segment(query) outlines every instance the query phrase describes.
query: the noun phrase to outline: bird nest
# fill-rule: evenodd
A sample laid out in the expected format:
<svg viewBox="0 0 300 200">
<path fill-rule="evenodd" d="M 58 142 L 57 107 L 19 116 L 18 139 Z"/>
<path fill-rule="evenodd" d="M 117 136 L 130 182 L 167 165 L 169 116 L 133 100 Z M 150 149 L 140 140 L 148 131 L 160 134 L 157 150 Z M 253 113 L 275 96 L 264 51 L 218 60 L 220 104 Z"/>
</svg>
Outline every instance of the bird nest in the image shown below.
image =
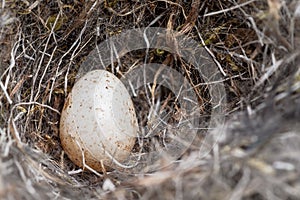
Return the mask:
<svg viewBox="0 0 300 200">
<path fill-rule="evenodd" d="M 0 1 L 0 100 L 0 199 L 84 199 L 287 199 L 300 199 L 300 161 L 299 157 L 300 149 L 300 72 L 299 68 L 300 22 L 300 4 L 295 0 L 284 1 L 276 0 L 261 1 L 251 0 L 207 1 L 173 1 L 163 0 L 153 1 L 101 0 L 85 1 L 81 0 L 9 1 Z M 188 81 L 195 95 L 196 105 L 194 109 L 200 122 L 197 127 L 189 127 L 197 133 L 185 150 L 177 157 L 171 159 L 164 147 L 173 142 L 172 135 L 176 135 L 176 128 L 170 135 L 164 133 L 172 127 L 177 127 L 187 115 L 174 92 L 163 85 L 162 80 L 139 88 L 132 99 L 134 103 L 140 127 L 145 127 L 139 134 L 133 151 L 134 155 L 145 155 L 161 150 L 160 156 L 150 163 L 140 159 L 143 168 L 97 172 L 88 168 L 80 168 L 72 163 L 61 147 L 59 132 L 60 115 L 66 98 L 94 50 L 105 41 L 118 37 L 128 30 L 150 28 L 158 27 L 168 31 L 174 31 L 184 42 L 191 38 L 212 62 L 220 77 L 216 82 L 222 85 L 224 102 L 217 103 L 213 101 L 206 78 L 201 76 L 196 66 L 181 58 L 180 52 L 173 49 L 164 49 L 160 47 L 139 49 L 124 53 L 116 62 L 112 62 L 102 68 L 111 72 L 121 79 L 138 65 L 157 63 L 167 66 L 179 73 Z M 221 120 L 209 125 L 213 110 L 222 105 Z M 114 53 L 115 49 L 110 47 L 106 50 Z M 172 41 L 178 41 L 175 36 L 171 34 Z M 207 150 L 205 154 L 201 154 L 203 148 Z"/>
</svg>

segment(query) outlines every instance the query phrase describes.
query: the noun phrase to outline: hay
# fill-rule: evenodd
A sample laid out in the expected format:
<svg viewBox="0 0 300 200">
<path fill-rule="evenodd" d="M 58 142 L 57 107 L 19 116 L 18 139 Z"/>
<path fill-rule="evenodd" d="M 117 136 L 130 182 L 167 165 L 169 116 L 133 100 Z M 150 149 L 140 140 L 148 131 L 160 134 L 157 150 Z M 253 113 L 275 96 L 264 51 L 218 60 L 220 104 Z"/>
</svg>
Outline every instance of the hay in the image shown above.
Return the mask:
<svg viewBox="0 0 300 200">
<path fill-rule="evenodd" d="M 259 1 L 252 0 L 208 1 L 170 1 L 166 0 L 152 1 L 103 0 L 85 1 L 60 1 L 56 0 L 42 1 L 8 1 L 2 0 L 0 4 L 0 158 L 0 199 L 7 199 L 168 199 L 300 199 L 300 158 L 300 129 L 299 125 L 300 113 L 300 52 L 298 47 L 300 43 L 300 5 L 297 0 L 281 1 L 277 0 Z M 83 171 L 73 164 L 64 153 L 59 142 L 59 119 L 63 104 L 75 81 L 80 66 L 91 50 L 101 42 L 128 29 L 150 26 L 176 30 L 198 42 L 211 54 L 223 77 L 222 82 L 225 86 L 227 99 L 226 110 L 226 122 L 215 126 L 213 130 L 205 130 L 182 156 L 166 168 L 145 173 L 115 171 L 102 174 L 87 170 Z M 124 55 L 118 72 L 114 70 L 113 65 L 107 66 L 107 70 L 112 71 L 120 77 L 138 63 L 151 62 L 170 64 L 185 75 L 193 85 L 200 102 L 209 103 L 209 97 L 205 88 L 195 87 L 202 82 L 193 68 L 175 56 L 159 49 L 149 49 L 145 51 L 134 51 Z M 208 142 L 221 132 L 221 137 L 208 155 L 199 159 L 200 142 L 202 134 L 208 135 Z M 142 91 L 134 101 L 141 125 L 146 123 L 145 118 L 152 107 L 143 107 L 143 99 L 148 91 Z M 162 99 L 168 109 L 174 109 L 173 96 L 165 95 Z M 211 108 L 204 106 L 201 111 L 203 115 L 209 113 Z M 143 146 L 143 150 L 151 149 L 151 141 L 143 141 L 149 145 Z M 158 94 L 170 93 L 162 89 Z M 172 121 L 176 122 L 176 112 Z M 135 152 L 142 150 L 136 147 Z M 165 162 L 163 158 L 159 162 Z"/>
</svg>

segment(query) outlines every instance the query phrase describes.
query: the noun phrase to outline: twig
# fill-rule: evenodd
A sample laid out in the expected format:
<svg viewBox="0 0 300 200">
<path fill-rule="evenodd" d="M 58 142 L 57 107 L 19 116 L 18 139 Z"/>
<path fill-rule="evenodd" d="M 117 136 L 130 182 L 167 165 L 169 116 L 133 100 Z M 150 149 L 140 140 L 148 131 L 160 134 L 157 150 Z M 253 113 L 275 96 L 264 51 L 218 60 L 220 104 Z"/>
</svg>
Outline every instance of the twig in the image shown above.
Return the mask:
<svg viewBox="0 0 300 200">
<path fill-rule="evenodd" d="M 273 65 L 271 66 L 270 67 L 266 73 L 264 74 L 263 75 L 259 80 L 254 87 L 254 90 L 266 81 L 280 66 L 283 62 L 283 59 L 276 61 L 274 54 L 272 54 Z"/>
<path fill-rule="evenodd" d="M 1 80 L 0 79 L 0 84 L 1 88 L 3 91 L 7 99 L 9 104 L 12 104 L 13 103 L 9 95 L 6 90 L 6 89 Z"/>
<path fill-rule="evenodd" d="M 76 143 L 79 148 L 80 149 L 82 154 L 82 158 L 83 168 L 86 168 L 95 174 L 100 177 L 103 177 L 103 175 L 102 175 L 88 165 L 86 164 L 85 159 L 84 151 L 81 149 L 83 149 L 78 141 L 76 139 Z"/>
<path fill-rule="evenodd" d="M 234 10 L 247 5 L 256 1 L 258 0 L 251 0 L 249 1 L 248 1 L 244 3 L 238 5 L 225 9 L 214 12 L 208 13 L 209 14 L 204 14 L 203 17 L 206 17 L 220 14 L 230 11 Z"/>
<path fill-rule="evenodd" d="M 223 69 L 221 65 L 217 60 L 215 56 L 209 49 L 205 44 L 205 42 L 202 37 L 199 31 L 197 26 L 194 26 L 197 31 L 198 36 L 200 39 L 202 44 L 205 49 L 211 56 L 216 64 L 223 75 L 224 76 L 226 77 L 227 75 Z"/>
</svg>

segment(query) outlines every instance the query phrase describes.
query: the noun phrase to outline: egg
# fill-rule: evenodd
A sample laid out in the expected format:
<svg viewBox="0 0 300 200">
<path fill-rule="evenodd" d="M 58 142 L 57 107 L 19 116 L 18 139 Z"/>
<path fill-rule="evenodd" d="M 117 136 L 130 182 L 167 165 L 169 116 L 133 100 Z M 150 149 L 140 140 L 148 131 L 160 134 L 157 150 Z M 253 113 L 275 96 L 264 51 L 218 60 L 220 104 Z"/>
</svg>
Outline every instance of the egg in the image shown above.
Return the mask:
<svg viewBox="0 0 300 200">
<path fill-rule="evenodd" d="M 87 166 L 97 171 L 112 170 L 122 166 L 122 162 L 126 161 L 130 155 L 135 142 L 138 130 L 138 124 L 134 106 L 128 91 L 122 82 L 110 72 L 103 70 L 95 70 L 89 72 L 77 81 L 71 91 L 66 100 L 61 114 L 60 125 L 60 138 L 62 146 L 69 158 L 73 162 L 78 166 L 83 168 Z"/>
</svg>

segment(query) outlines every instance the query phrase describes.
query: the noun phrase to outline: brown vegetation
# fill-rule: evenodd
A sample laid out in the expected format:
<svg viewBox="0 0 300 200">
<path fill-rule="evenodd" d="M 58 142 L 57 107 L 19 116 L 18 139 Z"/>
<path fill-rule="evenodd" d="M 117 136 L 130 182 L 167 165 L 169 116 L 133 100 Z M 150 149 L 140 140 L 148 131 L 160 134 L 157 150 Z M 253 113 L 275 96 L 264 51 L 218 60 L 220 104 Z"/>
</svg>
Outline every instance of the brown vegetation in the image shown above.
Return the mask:
<svg viewBox="0 0 300 200">
<path fill-rule="evenodd" d="M 195 0 L 191 2 L 183 0 L 130 1 L 126 0 L 47 0 L 43 1 L 25 0 L 2 0 L 0 4 L 0 188 L 0 199 L 84 199 L 265 199 L 300 199 L 300 122 L 300 50 L 300 3 L 296 0 L 233 0 L 223 1 Z M 150 26 L 175 30 L 193 39 L 210 52 L 223 75 L 227 98 L 225 126 L 218 126 L 207 134 L 212 136 L 221 130 L 223 135 L 207 157 L 198 160 L 199 147 L 196 141 L 183 156 L 167 168 L 143 174 L 128 171 L 124 172 L 117 171 L 101 173 L 90 171 L 83 171 L 72 163 L 64 153 L 59 140 L 59 121 L 64 102 L 74 83 L 80 66 L 91 50 L 104 40 L 130 29 Z M 174 55 L 150 48 L 148 52 L 137 51 L 126 54 L 122 60 L 120 71 L 116 75 L 120 76 L 128 71 L 133 63 L 143 63 L 147 56 L 147 61 L 168 64 L 173 63 L 176 69 L 186 74 L 193 85 L 197 85 L 201 81 L 188 64 L 179 62 Z M 140 112 L 150 109 L 142 107 L 143 92 L 135 103 Z M 196 88 L 199 100 L 206 101 L 205 91 Z M 166 106 L 171 106 L 168 95 L 164 99 Z M 209 112 L 209 108 L 203 108 L 204 113 Z M 112 67 L 107 65 L 107 70 L 112 71 Z"/>
</svg>

